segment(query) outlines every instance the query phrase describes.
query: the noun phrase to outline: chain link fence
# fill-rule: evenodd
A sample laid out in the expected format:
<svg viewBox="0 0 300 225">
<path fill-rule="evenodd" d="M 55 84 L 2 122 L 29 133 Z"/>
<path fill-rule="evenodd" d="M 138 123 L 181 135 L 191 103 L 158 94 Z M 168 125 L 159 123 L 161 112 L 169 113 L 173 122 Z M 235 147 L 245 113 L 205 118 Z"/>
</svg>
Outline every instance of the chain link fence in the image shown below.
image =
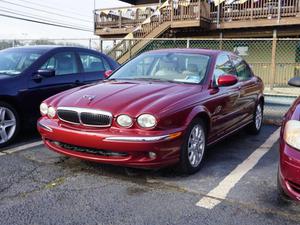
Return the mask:
<svg viewBox="0 0 300 225">
<path fill-rule="evenodd" d="M 105 39 L 93 38 L 91 39 L 58 39 L 36 40 L 29 39 L 7 40 L 0 41 L 0 49 L 12 47 L 38 45 L 52 45 L 75 46 L 90 48 L 105 53 L 122 63 L 134 57 L 143 52 L 151 50 L 169 48 L 192 48 L 219 49 L 234 52 L 244 58 L 251 66 L 255 74 L 262 78 L 266 87 L 266 119 L 276 120 L 280 120 L 291 104 L 300 90 L 290 88 L 287 84 L 289 79 L 296 76 L 300 76 L 300 39 L 125 39 Z M 281 95 L 275 94 L 280 91 Z"/>
<path fill-rule="evenodd" d="M 267 87 L 274 87 L 285 88 L 289 79 L 296 76 L 300 76 L 300 39 L 132 39 L 128 40 L 120 39 L 106 39 L 93 38 L 89 39 L 56 39 L 38 40 L 28 39 L 6 40 L 0 40 L 0 49 L 12 47 L 38 45 L 52 45 L 75 46 L 84 47 L 100 51 L 109 55 L 122 63 L 135 56 L 146 51 L 165 48 L 193 48 L 218 49 L 235 52 L 244 58 L 249 63 L 256 74 L 261 77 Z"/>
<path fill-rule="evenodd" d="M 200 39 L 196 40 L 194 39 L 188 40 L 190 39 L 183 40 L 158 39 L 149 41 L 144 46 L 137 51 L 134 50 L 134 45 L 130 44 L 131 40 L 127 40 L 123 45 L 117 44 L 109 51 L 105 52 L 114 58 L 119 59 L 123 56 L 132 48 L 131 53 L 129 58 L 133 57 L 138 54 L 146 51 L 165 48 L 193 48 L 216 49 L 231 51 L 236 53 L 244 58 L 251 66 L 254 72 L 263 79 L 266 86 L 279 87 L 287 87 L 287 83 L 289 79 L 296 76 L 300 76 L 300 39 L 276 39 L 275 41 L 272 39 L 224 39 L 222 40 L 218 39 L 210 40 Z M 140 42 L 145 42 L 145 40 L 140 40 Z"/>
</svg>

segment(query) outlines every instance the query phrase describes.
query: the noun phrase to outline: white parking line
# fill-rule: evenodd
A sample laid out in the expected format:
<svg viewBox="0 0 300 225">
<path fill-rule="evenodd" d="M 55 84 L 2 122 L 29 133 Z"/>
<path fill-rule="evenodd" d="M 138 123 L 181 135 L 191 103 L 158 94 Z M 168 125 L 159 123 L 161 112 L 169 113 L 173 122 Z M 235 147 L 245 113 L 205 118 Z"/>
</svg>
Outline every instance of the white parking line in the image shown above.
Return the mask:
<svg viewBox="0 0 300 225">
<path fill-rule="evenodd" d="M 257 149 L 245 160 L 240 164 L 227 176 L 212 190 L 204 197 L 198 202 L 197 201 L 196 206 L 203 207 L 203 208 L 212 209 L 226 198 L 231 189 L 236 185 L 243 176 L 255 166 L 258 162 L 272 147 L 278 139 L 280 131 L 280 128 L 278 128 L 261 146 Z"/>
<path fill-rule="evenodd" d="M 35 142 L 27 144 L 17 147 L 6 150 L 0 153 L 0 156 L 7 155 L 5 154 L 10 154 L 21 151 L 26 150 L 30 148 L 36 147 L 42 145 L 43 143 L 42 141 L 38 141 L 36 142 Z"/>
</svg>

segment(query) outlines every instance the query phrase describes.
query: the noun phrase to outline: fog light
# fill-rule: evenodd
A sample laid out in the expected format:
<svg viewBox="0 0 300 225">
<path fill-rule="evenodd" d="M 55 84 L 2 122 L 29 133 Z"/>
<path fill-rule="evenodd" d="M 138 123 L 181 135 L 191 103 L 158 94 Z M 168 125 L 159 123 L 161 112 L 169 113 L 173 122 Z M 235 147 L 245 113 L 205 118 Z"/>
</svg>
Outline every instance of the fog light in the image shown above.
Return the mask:
<svg viewBox="0 0 300 225">
<path fill-rule="evenodd" d="M 156 158 L 156 153 L 153 152 L 149 152 L 149 158 L 154 159 Z"/>
</svg>

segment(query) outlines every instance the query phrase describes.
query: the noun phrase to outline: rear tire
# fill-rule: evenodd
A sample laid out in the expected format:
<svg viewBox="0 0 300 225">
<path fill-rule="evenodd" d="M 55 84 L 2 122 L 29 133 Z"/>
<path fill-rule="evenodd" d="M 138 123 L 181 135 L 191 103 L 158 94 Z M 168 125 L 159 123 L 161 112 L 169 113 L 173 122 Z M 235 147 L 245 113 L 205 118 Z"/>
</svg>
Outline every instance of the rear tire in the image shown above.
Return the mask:
<svg viewBox="0 0 300 225">
<path fill-rule="evenodd" d="M 251 123 L 252 124 L 249 124 L 247 128 L 247 132 L 251 134 L 255 134 L 255 135 L 259 133 L 261 129 L 263 120 L 263 104 L 261 100 L 256 106 L 255 111 L 253 114 L 253 119 Z"/>
<path fill-rule="evenodd" d="M 201 119 L 197 118 L 191 122 L 191 123 L 188 128 L 184 138 L 184 142 L 182 146 L 181 147 L 179 167 L 179 172 L 183 173 L 184 174 L 193 174 L 199 171 L 202 165 L 206 150 L 206 134 L 207 136 L 206 128 L 204 123 Z"/>
<path fill-rule="evenodd" d="M 20 120 L 17 111 L 9 104 L 5 102 L 0 101 L 0 148 L 7 146 L 9 144 L 15 139 L 19 132 L 20 126 Z"/>
</svg>

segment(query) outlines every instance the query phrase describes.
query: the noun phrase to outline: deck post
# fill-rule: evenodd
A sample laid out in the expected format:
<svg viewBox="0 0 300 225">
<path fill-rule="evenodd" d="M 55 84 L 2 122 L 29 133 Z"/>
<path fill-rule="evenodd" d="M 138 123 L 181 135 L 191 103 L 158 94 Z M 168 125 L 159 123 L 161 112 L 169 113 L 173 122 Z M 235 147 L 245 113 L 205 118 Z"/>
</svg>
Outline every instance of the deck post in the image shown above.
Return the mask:
<svg viewBox="0 0 300 225">
<path fill-rule="evenodd" d="M 198 0 L 198 17 L 201 23 L 201 0 Z"/>
<path fill-rule="evenodd" d="M 271 69 L 271 84 L 270 89 L 273 90 L 275 82 L 276 70 L 276 57 L 277 41 L 277 31 L 275 28 L 273 32 L 272 50 Z"/>
<path fill-rule="evenodd" d="M 220 4 L 218 4 L 217 11 L 217 28 L 220 28 Z"/>
<path fill-rule="evenodd" d="M 251 16 L 250 20 L 252 21 L 253 20 L 253 16 L 254 4 L 254 0 L 251 0 Z"/>
<path fill-rule="evenodd" d="M 119 28 L 123 27 L 122 26 L 122 12 L 123 11 L 119 10 Z"/>
<path fill-rule="evenodd" d="M 278 10 L 277 23 L 280 23 L 281 15 L 281 0 L 278 0 Z"/>
<path fill-rule="evenodd" d="M 174 5 L 173 0 L 171 0 L 171 22 L 173 22 L 174 12 Z"/>
</svg>

